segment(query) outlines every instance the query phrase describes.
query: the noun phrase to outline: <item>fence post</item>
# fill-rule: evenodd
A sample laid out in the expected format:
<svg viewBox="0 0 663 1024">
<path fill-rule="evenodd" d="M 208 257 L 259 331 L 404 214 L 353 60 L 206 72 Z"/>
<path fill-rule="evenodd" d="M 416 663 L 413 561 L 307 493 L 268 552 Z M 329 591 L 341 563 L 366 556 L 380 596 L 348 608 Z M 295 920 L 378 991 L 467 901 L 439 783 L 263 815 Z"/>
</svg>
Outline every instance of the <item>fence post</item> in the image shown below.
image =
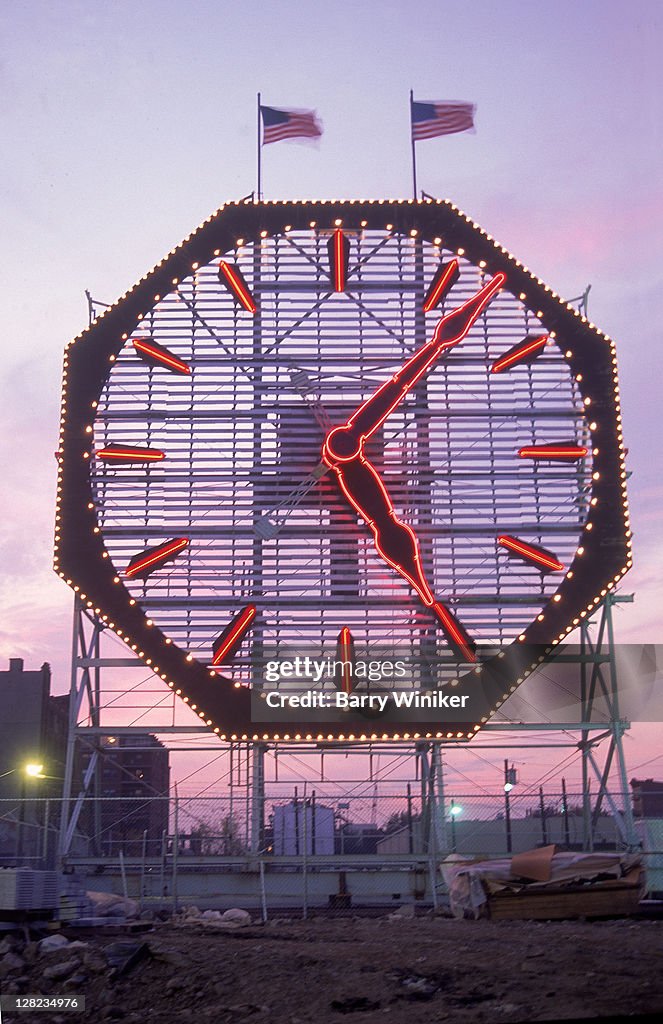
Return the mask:
<svg viewBox="0 0 663 1024">
<path fill-rule="evenodd" d="M 126 872 L 124 860 L 124 851 L 120 846 L 119 853 L 119 861 L 122 883 L 123 891 L 123 895 L 126 901 L 128 898 L 128 892 Z"/>
<path fill-rule="evenodd" d="M 539 798 L 541 819 L 542 839 L 543 845 L 548 845 L 548 837 L 547 828 L 546 811 L 544 799 L 543 787 L 539 786 Z"/>
<path fill-rule="evenodd" d="M 261 858 L 259 862 L 260 882 L 260 892 L 261 896 L 262 918 L 264 924 L 268 919 L 268 914 L 266 897 L 265 870 L 264 862 Z"/>
<path fill-rule="evenodd" d="M 139 909 L 141 913 L 144 908 L 145 869 L 146 863 L 147 839 L 148 833 L 147 829 L 143 831 L 141 867 L 140 880 L 140 886 Z"/>
<path fill-rule="evenodd" d="M 565 778 L 563 776 L 561 781 L 562 791 L 562 803 L 564 824 L 565 844 L 568 850 L 570 844 L 570 836 L 569 819 L 567 797 Z"/>
<path fill-rule="evenodd" d="M 179 812 L 177 782 L 174 785 L 174 825 L 173 844 L 172 867 L 172 889 L 173 911 L 175 915 L 178 911 L 178 878 L 177 874 L 178 868 L 179 838 Z"/>
<path fill-rule="evenodd" d="M 49 864 L 49 840 L 50 818 L 50 799 L 46 798 L 44 802 L 44 820 L 42 844 L 42 854 L 43 868 L 48 870 Z"/>
<path fill-rule="evenodd" d="M 308 905 L 307 878 L 308 834 L 307 821 L 308 817 L 307 796 L 307 784 L 304 780 L 303 789 L 303 845 L 302 868 L 302 882 L 303 900 L 302 915 L 305 921 L 308 916 Z"/>
<path fill-rule="evenodd" d="M 165 876 L 167 853 L 167 831 L 162 829 L 160 857 L 160 868 L 159 891 L 160 906 L 166 894 L 166 887 Z"/>
<path fill-rule="evenodd" d="M 433 910 L 437 911 L 438 907 L 437 892 L 437 829 L 433 827 L 430 834 L 429 859 L 429 864 L 431 891 Z"/>
</svg>

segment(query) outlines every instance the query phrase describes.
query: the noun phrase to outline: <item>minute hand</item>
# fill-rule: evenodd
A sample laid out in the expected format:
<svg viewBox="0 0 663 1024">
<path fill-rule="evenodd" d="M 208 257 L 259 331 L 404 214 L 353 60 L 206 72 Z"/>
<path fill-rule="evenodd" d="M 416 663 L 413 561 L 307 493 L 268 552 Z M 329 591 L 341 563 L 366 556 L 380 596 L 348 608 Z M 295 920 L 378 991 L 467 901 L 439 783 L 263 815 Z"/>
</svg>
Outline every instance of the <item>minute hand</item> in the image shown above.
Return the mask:
<svg viewBox="0 0 663 1024">
<path fill-rule="evenodd" d="M 403 366 L 371 396 L 358 407 L 345 423 L 329 433 L 323 451 L 323 456 L 331 457 L 331 463 L 352 459 L 361 451 L 366 440 L 372 436 L 407 394 L 444 351 L 458 344 L 467 334 L 474 323 L 506 280 L 506 274 L 499 272 L 468 301 L 441 319 L 437 325 L 432 339 L 417 350 Z"/>
</svg>

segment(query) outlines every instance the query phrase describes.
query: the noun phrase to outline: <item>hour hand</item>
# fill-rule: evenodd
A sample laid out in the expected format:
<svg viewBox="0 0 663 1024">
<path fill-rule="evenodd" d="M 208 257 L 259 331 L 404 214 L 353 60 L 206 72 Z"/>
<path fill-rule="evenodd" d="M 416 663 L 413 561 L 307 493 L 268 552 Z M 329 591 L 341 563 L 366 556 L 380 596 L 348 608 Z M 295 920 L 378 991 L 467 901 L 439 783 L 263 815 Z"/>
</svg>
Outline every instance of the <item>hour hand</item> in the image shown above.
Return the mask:
<svg viewBox="0 0 663 1024">
<path fill-rule="evenodd" d="M 332 467 L 344 495 L 350 504 L 367 524 L 373 535 L 376 549 L 381 558 L 409 583 L 418 594 L 422 602 L 436 617 L 450 645 L 464 661 L 476 661 L 475 645 L 451 611 L 434 597 L 422 567 L 418 538 L 412 528 L 398 518 L 386 487 L 372 463 L 362 455 L 352 460 Z"/>
<path fill-rule="evenodd" d="M 323 456 L 331 466 L 337 462 L 352 460 L 360 453 L 366 440 L 377 430 L 412 388 L 443 352 L 456 345 L 465 337 L 474 323 L 505 281 L 507 277 L 502 273 L 498 273 L 464 304 L 442 318 L 437 325 L 432 339 L 417 350 L 395 374 L 355 410 L 346 423 L 329 432 L 323 450 Z"/>
<path fill-rule="evenodd" d="M 348 501 L 369 526 L 374 537 L 376 548 L 380 557 L 410 583 L 427 606 L 431 607 L 435 601 L 422 569 L 418 540 L 412 528 L 398 518 L 385 485 L 371 462 L 363 457 L 333 468 L 342 491 Z"/>
</svg>

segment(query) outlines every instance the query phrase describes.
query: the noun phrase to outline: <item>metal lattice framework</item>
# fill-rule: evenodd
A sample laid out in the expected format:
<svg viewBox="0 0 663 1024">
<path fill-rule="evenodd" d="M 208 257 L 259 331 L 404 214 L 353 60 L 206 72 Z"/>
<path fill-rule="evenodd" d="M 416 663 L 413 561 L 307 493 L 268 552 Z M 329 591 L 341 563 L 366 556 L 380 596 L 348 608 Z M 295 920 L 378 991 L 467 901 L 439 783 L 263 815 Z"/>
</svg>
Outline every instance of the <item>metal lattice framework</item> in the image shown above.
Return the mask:
<svg viewBox="0 0 663 1024">
<path fill-rule="evenodd" d="M 325 436 L 428 340 L 442 313 L 467 301 L 497 270 L 506 273 L 506 285 L 478 319 L 461 345 L 446 355 L 391 414 L 368 446 L 400 517 L 416 530 L 428 579 L 480 646 L 484 684 L 494 707 L 608 591 L 630 563 L 614 359 L 611 343 L 449 204 L 240 204 L 216 215 L 75 342 L 65 400 L 57 569 L 176 692 L 196 701 L 207 724 L 251 732 L 244 687 L 261 687 L 265 660 L 294 649 L 333 656 L 340 628 L 347 626 L 365 653 L 404 652 L 412 666 L 406 686 L 440 686 L 458 675 L 459 666 L 409 585 L 382 562 L 364 526 L 342 498 L 319 453 Z M 247 601 L 257 607 L 256 626 L 233 662 L 231 690 L 217 677 L 217 695 L 210 698 L 208 672 L 214 639 Z M 186 549 L 143 580 L 124 578 L 131 559 L 171 538 L 187 538 Z M 555 554 L 567 571 L 560 576 L 513 557 L 497 540 L 505 533 Z M 457 258 L 461 275 L 442 305 L 424 314 L 421 301 L 441 262 Z M 524 338 L 546 334 L 550 344 L 506 374 L 492 372 L 495 362 Z M 345 288 L 336 291 L 330 271 L 328 242 L 340 224 L 350 249 Z M 550 444 L 583 446 L 592 457 L 573 460 L 523 459 L 520 450 Z M 134 343 L 148 338 L 191 369 L 175 374 L 142 358 Z M 246 309 L 219 275 L 220 257 L 239 271 L 257 308 Z M 99 458 L 100 450 L 149 448 L 166 456 L 146 463 Z"/>
<path fill-rule="evenodd" d="M 421 252 L 422 280 L 431 279 L 440 261 L 456 254 L 388 232 L 363 231 L 355 236 L 347 292 L 330 291 L 325 234 L 313 229 L 289 232 L 237 248 L 232 255 L 259 302 L 260 322 L 237 305 L 220 282 L 216 259 L 185 279 L 143 319 L 115 362 L 95 414 L 95 446 L 147 444 L 167 454 L 157 465 L 127 466 L 96 460 L 92 472 L 99 519 L 113 563 L 125 566 L 136 552 L 176 534 L 191 538 L 186 554 L 160 572 L 128 586 L 132 594 L 177 645 L 206 661 L 216 634 L 243 601 L 257 603 L 263 640 L 271 649 L 301 647 L 334 653 L 338 631 L 347 624 L 368 652 L 393 647 L 415 651 L 432 624 L 405 581 L 388 570 L 329 478 L 318 476 L 325 426 L 342 420 L 400 366 L 441 317 L 439 308 L 419 323 L 422 289 L 417 280 L 417 257 Z M 591 480 L 588 464 L 530 464 L 517 456 L 521 446 L 556 441 L 588 442 L 582 398 L 556 345 L 518 373 L 491 375 L 493 361 L 525 336 L 545 331 L 523 302 L 506 293 L 494 301 L 465 341 L 437 367 L 425 386 L 390 416 L 374 449 L 398 513 L 416 526 L 437 592 L 446 596 L 474 637 L 494 645 L 512 642 L 556 589 L 557 578 L 509 557 L 495 539 L 505 532 L 552 549 L 569 565 L 587 515 Z M 147 368 L 130 342 L 148 335 L 195 368 L 189 376 Z M 463 260 L 460 279 L 446 305 L 464 303 L 485 280 L 485 273 Z M 257 685 L 262 667 L 247 649 L 239 675 Z"/>
</svg>

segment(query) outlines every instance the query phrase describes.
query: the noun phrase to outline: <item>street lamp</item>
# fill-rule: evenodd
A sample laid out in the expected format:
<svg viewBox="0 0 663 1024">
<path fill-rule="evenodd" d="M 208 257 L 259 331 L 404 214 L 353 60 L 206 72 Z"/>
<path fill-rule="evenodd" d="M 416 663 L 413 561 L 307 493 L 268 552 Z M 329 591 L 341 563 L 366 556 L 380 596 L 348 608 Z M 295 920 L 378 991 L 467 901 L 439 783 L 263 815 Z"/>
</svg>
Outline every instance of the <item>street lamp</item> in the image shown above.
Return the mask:
<svg viewBox="0 0 663 1024">
<path fill-rule="evenodd" d="M 22 769 L 18 768 L 13 768 L 0 774 L 0 778 L 4 778 L 21 771 L 25 776 L 37 778 L 47 778 L 47 776 L 43 774 L 44 765 L 30 762 L 23 765 Z"/>
</svg>

